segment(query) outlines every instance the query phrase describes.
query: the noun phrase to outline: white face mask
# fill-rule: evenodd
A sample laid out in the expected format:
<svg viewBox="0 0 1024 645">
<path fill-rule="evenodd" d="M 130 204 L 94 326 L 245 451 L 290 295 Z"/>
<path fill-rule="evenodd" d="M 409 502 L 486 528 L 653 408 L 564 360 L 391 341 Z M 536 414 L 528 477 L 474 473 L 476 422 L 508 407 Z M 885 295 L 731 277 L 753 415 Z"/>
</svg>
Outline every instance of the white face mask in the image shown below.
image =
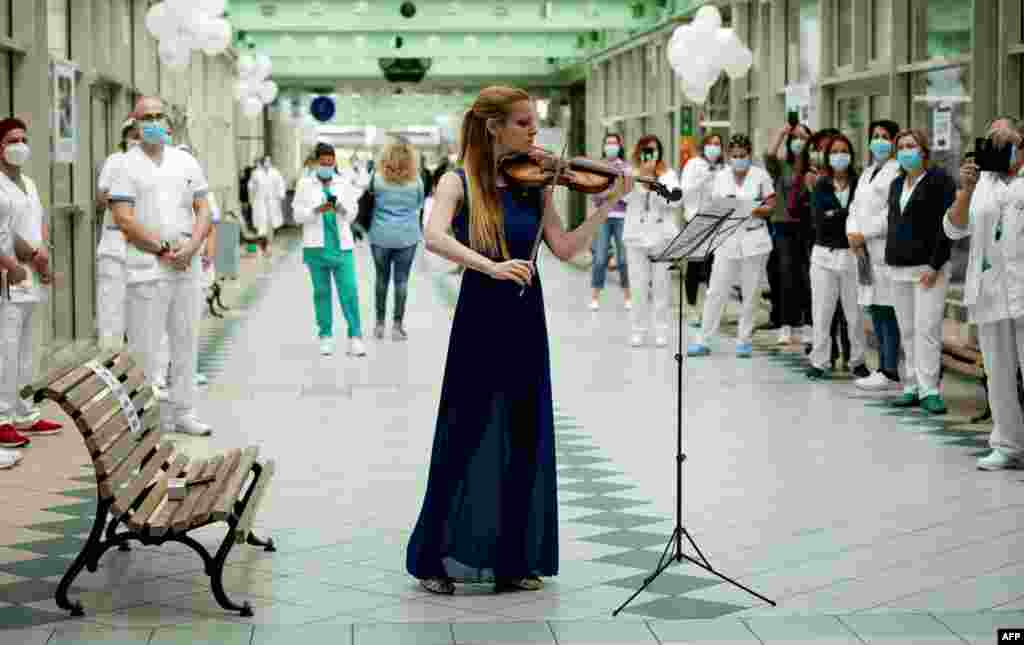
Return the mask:
<svg viewBox="0 0 1024 645">
<path fill-rule="evenodd" d="M 6 146 L 4 150 L 4 158 L 7 163 L 13 166 L 21 166 L 29 160 L 30 156 L 30 149 L 27 143 L 11 143 Z"/>
</svg>

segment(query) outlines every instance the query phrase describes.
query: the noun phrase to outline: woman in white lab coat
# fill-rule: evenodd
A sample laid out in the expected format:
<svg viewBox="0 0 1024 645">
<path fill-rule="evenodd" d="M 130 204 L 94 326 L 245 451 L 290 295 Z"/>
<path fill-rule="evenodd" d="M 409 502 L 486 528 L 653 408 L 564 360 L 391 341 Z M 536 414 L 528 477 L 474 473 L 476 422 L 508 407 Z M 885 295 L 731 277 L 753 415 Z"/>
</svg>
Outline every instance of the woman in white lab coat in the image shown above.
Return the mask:
<svg viewBox="0 0 1024 645">
<path fill-rule="evenodd" d="M 633 268 L 635 279 L 640 291 L 636 304 L 630 311 L 631 327 L 630 344 L 635 347 L 643 345 L 649 326 L 653 326 L 656 346 L 662 347 L 668 343 L 669 264 L 651 261 L 678 232 L 676 217 L 681 201 L 669 202 L 641 182 L 635 182 L 633 191 L 624 198 L 626 205 L 623 233 L 628 265 Z M 657 177 L 660 183 L 670 190 L 678 187 L 677 175 L 663 160 L 663 145 L 656 136 L 648 135 L 641 138 L 635 145 L 631 161 L 640 176 Z"/>
<path fill-rule="evenodd" d="M 715 252 L 709 289 L 705 300 L 701 334 L 688 348 L 688 356 L 703 356 L 710 353 L 709 346 L 715 344 L 723 311 L 732 285 L 739 278 L 742 291 L 742 301 L 736 350 L 737 357 L 748 358 L 752 355 L 753 320 L 755 305 L 760 296 L 760 285 L 773 244 L 766 224 L 775 206 L 774 184 L 769 174 L 762 168 L 752 165 L 752 143 L 745 134 L 735 134 L 730 138 L 729 153 L 730 168 L 717 174 L 714 181 L 712 192 L 714 198 L 734 198 L 754 203 L 750 219 L 739 226 Z"/>
<path fill-rule="evenodd" d="M 684 216 L 688 222 L 703 208 L 710 204 L 714 177 L 723 167 L 722 137 L 716 133 L 704 137 L 700 156 L 690 159 L 682 169 L 680 180 L 683 196 Z M 700 326 L 700 312 L 697 308 L 699 285 L 709 281 L 714 254 L 703 260 L 693 260 L 686 262 L 685 295 L 690 314 L 690 323 L 695 326 Z"/>
<path fill-rule="evenodd" d="M 879 369 L 869 376 L 857 379 L 854 384 L 861 389 L 879 391 L 899 386 L 900 335 L 892 300 L 892 284 L 885 263 L 885 253 L 888 211 L 887 199 L 892 182 L 899 175 L 900 167 L 895 157 L 895 138 L 899 131 L 898 123 L 888 120 L 880 120 L 872 123 L 869 128 L 870 146 L 872 161 L 861 174 L 849 211 L 847 222 L 847 236 L 850 247 L 857 258 L 862 271 L 869 270 L 869 276 L 862 276 L 858 292 L 858 302 L 870 316 L 879 346 Z"/>
</svg>

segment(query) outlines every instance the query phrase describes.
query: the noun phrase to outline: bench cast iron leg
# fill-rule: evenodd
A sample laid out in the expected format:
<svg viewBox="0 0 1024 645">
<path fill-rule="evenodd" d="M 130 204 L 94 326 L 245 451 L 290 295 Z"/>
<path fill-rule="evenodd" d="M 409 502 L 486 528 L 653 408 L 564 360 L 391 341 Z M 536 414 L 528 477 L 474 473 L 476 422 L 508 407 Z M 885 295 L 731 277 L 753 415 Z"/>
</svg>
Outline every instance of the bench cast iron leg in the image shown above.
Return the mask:
<svg viewBox="0 0 1024 645">
<path fill-rule="evenodd" d="M 96 517 L 88 539 L 82 550 L 78 555 L 62 578 L 56 591 L 55 598 L 58 607 L 71 612 L 72 617 L 81 617 L 85 615 L 82 605 L 78 602 L 71 602 L 68 597 L 68 591 L 73 581 L 87 564 L 95 562 L 98 558 L 101 540 L 111 502 L 107 501 L 99 501 Z"/>
<path fill-rule="evenodd" d="M 106 536 L 108 541 L 113 541 L 116 536 L 116 531 L 117 527 L 120 522 L 120 518 L 118 517 L 112 520 L 107 527 Z M 118 549 L 123 552 L 132 551 L 129 545 L 126 541 L 122 541 L 118 546 Z M 90 567 L 90 571 L 95 571 L 95 566 Z"/>
<path fill-rule="evenodd" d="M 250 532 L 247 537 L 246 544 L 254 546 L 262 546 L 266 552 L 277 552 L 272 538 L 267 538 L 266 540 L 262 540 L 256 537 L 254 533 Z"/>
<path fill-rule="evenodd" d="M 253 617 L 253 612 L 251 605 L 247 602 L 240 605 L 234 603 L 227 597 L 223 585 L 223 570 L 229 553 L 234 543 L 234 525 L 230 523 L 228 532 L 211 564 L 208 574 L 211 579 L 211 588 L 214 596 L 218 603 L 225 609 L 238 612 L 241 617 Z"/>
</svg>

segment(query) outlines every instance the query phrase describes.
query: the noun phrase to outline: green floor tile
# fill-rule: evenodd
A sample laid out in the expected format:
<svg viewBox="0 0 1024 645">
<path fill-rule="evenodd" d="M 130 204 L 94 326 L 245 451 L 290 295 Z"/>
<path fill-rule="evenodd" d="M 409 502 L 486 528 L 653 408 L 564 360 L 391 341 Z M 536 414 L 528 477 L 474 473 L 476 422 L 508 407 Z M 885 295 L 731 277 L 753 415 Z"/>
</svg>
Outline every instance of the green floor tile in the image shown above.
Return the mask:
<svg viewBox="0 0 1024 645">
<path fill-rule="evenodd" d="M 4 563 L 0 564 L 0 571 L 18 576 L 30 578 L 42 578 L 54 576 L 62 576 L 71 565 L 71 561 L 56 557 L 43 557 L 37 559 Z"/>
<path fill-rule="evenodd" d="M 864 641 L 890 639 L 910 643 L 928 639 L 928 642 L 961 642 L 948 627 L 929 614 L 917 613 L 884 613 L 872 614 L 864 613 L 840 616 L 840 620 Z"/>
<path fill-rule="evenodd" d="M 95 521 L 93 517 L 83 516 L 69 518 L 68 520 L 47 522 L 26 526 L 26 529 L 42 532 L 61 534 L 69 534 L 76 535 L 85 532 L 90 532 Z"/>
<path fill-rule="evenodd" d="M 972 640 L 993 639 L 998 628 L 1017 627 L 1024 627 L 1024 611 L 1006 611 L 938 613 L 932 614 L 936 619 L 958 635 Z"/>
<path fill-rule="evenodd" d="M 57 628 L 53 636 L 45 645 L 147 645 L 154 630 L 149 629 L 129 629 L 109 627 L 92 624 L 73 623 L 66 626 L 62 625 Z"/>
<path fill-rule="evenodd" d="M 561 485 L 559 485 L 559 489 L 570 492 L 576 492 L 588 495 L 597 495 L 606 493 L 627 490 L 636 487 L 631 484 L 616 483 L 596 480 L 583 480 Z"/>
<path fill-rule="evenodd" d="M 717 585 L 722 582 L 717 579 L 696 577 L 674 573 L 666 571 L 658 576 L 654 581 L 645 588 L 646 592 L 673 596 L 686 594 L 692 591 Z M 608 582 L 604 584 L 631 590 L 637 590 L 642 586 L 649 573 L 642 573 L 634 576 Z"/>
<path fill-rule="evenodd" d="M 97 496 L 97 490 L 95 486 L 70 490 L 62 491 L 58 493 L 60 495 L 77 498 L 94 500 Z M 95 479 L 90 477 L 90 482 L 95 483 Z"/>
<path fill-rule="evenodd" d="M 759 645 L 763 642 L 756 637 L 744 623 L 738 619 L 729 617 L 716 619 L 676 621 L 672 620 L 652 620 L 647 622 L 651 629 L 662 643 L 687 643 L 691 642 L 710 643 L 718 641 L 726 641 L 734 645 L 744 644 Z"/>
<path fill-rule="evenodd" d="M 618 530 L 582 538 L 581 541 L 590 542 L 625 548 L 639 549 L 667 543 L 670 535 L 632 530 Z"/>
<path fill-rule="evenodd" d="M 623 552 L 612 554 L 595 559 L 593 562 L 628 567 L 653 573 L 657 565 L 662 554 L 661 550 L 656 551 L 649 549 L 632 549 Z M 670 566 L 670 569 L 680 566 L 677 561 Z M 668 535 L 661 541 L 667 545 L 668 539 Z"/>
<path fill-rule="evenodd" d="M 581 467 L 560 468 L 557 472 L 558 476 L 562 477 L 586 480 L 593 480 L 621 475 L 622 473 L 616 471 Z"/>
<path fill-rule="evenodd" d="M 624 513 L 616 511 L 607 511 L 599 513 L 576 518 L 574 522 L 618 529 L 630 529 L 638 527 L 662 522 L 665 518 Z"/>
<path fill-rule="evenodd" d="M 81 502 L 79 503 L 55 506 L 42 509 L 48 512 L 65 514 L 72 516 L 95 515 L 97 508 L 96 502 Z"/>
<path fill-rule="evenodd" d="M 456 623 L 452 625 L 456 645 L 514 643 L 521 645 L 527 643 L 534 644 L 555 645 L 556 641 L 551 627 L 545 622 L 499 622 L 495 623 Z"/>
<path fill-rule="evenodd" d="M 454 642 L 452 634 L 452 625 L 445 623 L 380 623 L 378 624 L 355 624 L 354 629 L 354 638 L 353 645 L 373 645 L 387 643 L 391 645 L 452 645 Z M 291 642 L 284 645 L 297 645 Z M 252 645 L 260 645 L 257 641 Z"/>
<path fill-rule="evenodd" d="M 743 620 L 753 633 L 766 642 L 790 643 L 811 641 L 858 642 L 852 631 L 835 616 L 753 616 Z"/>
<path fill-rule="evenodd" d="M 671 620 L 714 619 L 749 608 L 745 606 L 696 599 L 683 596 L 669 597 L 664 598 L 637 605 L 631 605 L 622 612 L 658 619 Z"/>
<path fill-rule="evenodd" d="M 596 446 L 584 444 L 560 443 L 556 441 L 556 453 L 567 455 L 575 455 L 580 453 L 596 451 L 599 449 Z"/>
<path fill-rule="evenodd" d="M 550 621 L 558 645 L 577 645 L 603 643 L 609 643 L 637 645 L 655 645 L 658 641 L 644 622 L 638 621 Z"/>
<path fill-rule="evenodd" d="M 156 629 L 148 645 L 250 645 L 253 638 L 253 626 L 249 625 L 214 622 L 203 622 L 186 626 L 176 627 L 167 627 Z M 336 642 L 344 642 L 340 639 Z"/>
<path fill-rule="evenodd" d="M 600 494 L 602 495 L 592 495 L 571 500 L 565 502 L 566 506 L 571 506 L 611 511 L 632 508 L 649 504 L 649 501 L 640 500 L 636 500 L 611 496 Z"/>
<path fill-rule="evenodd" d="M 85 543 L 85 540 L 74 535 L 66 535 L 59 538 L 10 545 L 11 548 L 49 556 L 54 556 L 70 554 L 74 555 L 81 551 Z"/>
<path fill-rule="evenodd" d="M 0 642 L 3 642 L 3 629 L 13 629 L 61 622 L 68 620 L 68 615 L 63 613 L 57 613 L 39 610 L 30 607 L 15 605 L 8 607 L 0 607 Z"/>
</svg>

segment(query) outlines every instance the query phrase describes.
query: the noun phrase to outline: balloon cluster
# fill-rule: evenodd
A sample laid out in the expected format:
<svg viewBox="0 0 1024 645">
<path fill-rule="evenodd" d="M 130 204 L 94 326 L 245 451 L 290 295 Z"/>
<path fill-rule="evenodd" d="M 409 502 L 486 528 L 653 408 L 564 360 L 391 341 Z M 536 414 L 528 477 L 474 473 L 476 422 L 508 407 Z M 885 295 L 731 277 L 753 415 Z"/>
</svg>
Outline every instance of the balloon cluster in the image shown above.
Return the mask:
<svg viewBox="0 0 1024 645">
<path fill-rule="evenodd" d="M 232 30 L 230 23 L 222 17 L 226 7 L 226 0 L 166 0 L 151 7 L 146 14 L 145 23 L 148 32 L 159 42 L 158 51 L 160 61 L 168 68 L 183 69 L 189 65 L 192 50 L 201 50 L 209 56 L 215 56 L 227 49 L 231 42 Z"/>
<path fill-rule="evenodd" d="M 753 63 L 753 55 L 731 28 L 723 28 L 721 15 L 717 7 L 707 4 L 699 9 L 692 23 L 679 27 L 674 31 L 667 49 L 669 63 L 682 83 L 683 93 L 694 102 L 701 103 L 706 101 L 711 88 L 724 70 L 732 79 L 745 76 Z"/>
<path fill-rule="evenodd" d="M 272 103 L 278 95 L 278 85 L 269 78 L 271 71 L 271 61 L 268 56 L 262 54 L 254 56 L 246 54 L 239 58 L 238 65 L 239 78 L 236 84 L 236 97 L 240 104 L 243 114 L 249 117 L 254 117 L 261 113 L 264 105 Z"/>
</svg>

